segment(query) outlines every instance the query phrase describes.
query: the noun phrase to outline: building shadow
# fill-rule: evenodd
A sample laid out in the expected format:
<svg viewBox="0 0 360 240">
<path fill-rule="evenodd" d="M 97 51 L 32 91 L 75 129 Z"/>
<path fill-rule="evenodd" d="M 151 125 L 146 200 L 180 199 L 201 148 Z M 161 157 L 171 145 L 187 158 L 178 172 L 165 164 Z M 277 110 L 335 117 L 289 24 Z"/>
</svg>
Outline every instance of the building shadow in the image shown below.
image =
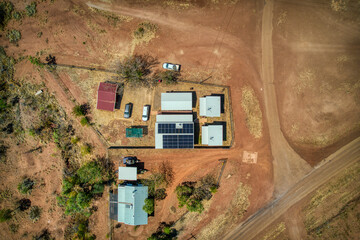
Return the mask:
<svg viewBox="0 0 360 240">
<path fill-rule="evenodd" d="M 200 124 L 198 118 L 197 112 L 193 112 L 194 128 L 194 144 L 199 144 L 200 128 Z"/>
</svg>

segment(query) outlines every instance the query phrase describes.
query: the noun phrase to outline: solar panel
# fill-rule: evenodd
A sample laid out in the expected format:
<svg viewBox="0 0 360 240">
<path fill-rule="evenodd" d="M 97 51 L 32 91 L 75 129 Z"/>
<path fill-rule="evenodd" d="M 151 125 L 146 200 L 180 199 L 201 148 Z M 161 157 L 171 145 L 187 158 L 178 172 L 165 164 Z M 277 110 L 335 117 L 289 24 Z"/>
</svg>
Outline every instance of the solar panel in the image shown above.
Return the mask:
<svg viewBox="0 0 360 240">
<path fill-rule="evenodd" d="M 163 149 L 186 148 L 193 148 L 193 135 L 163 135 Z"/>
<path fill-rule="evenodd" d="M 182 128 L 181 125 L 178 125 L 178 127 L 176 127 L 176 124 L 172 124 L 173 123 L 169 124 L 158 124 L 158 133 L 162 134 L 171 133 L 194 133 L 193 124 L 182 124 Z"/>
</svg>

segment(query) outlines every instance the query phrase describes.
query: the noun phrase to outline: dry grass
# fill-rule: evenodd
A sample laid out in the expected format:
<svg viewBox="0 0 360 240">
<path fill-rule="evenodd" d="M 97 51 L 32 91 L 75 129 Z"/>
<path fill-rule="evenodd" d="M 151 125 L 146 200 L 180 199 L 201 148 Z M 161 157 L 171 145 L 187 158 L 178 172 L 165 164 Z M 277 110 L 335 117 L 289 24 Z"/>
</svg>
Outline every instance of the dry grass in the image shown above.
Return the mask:
<svg viewBox="0 0 360 240">
<path fill-rule="evenodd" d="M 164 6 L 169 7 L 173 9 L 179 10 L 183 10 L 187 9 L 192 5 L 189 3 L 182 3 L 178 1 L 168 0 L 166 1 L 164 1 L 163 4 Z"/>
<path fill-rule="evenodd" d="M 158 29 L 158 26 L 149 22 L 142 22 L 136 27 L 138 28 L 134 30 L 132 35 L 133 37 L 132 44 L 131 42 L 132 48 L 131 46 L 132 51 L 131 51 L 132 53 L 137 45 L 145 44 L 149 43 L 152 39 L 156 37 L 156 33 Z"/>
<path fill-rule="evenodd" d="M 347 1 L 343 0 L 331 0 L 330 7 L 331 5 L 332 10 L 333 10 L 337 12 L 342 12 L 347 10 Z"/>
<path fill-rule="evenodd" d="M 281 25 L 282 24 L 286 23 L 287 17 L 287 11 L 281 11 L 281 12 L 277 20 L 277 26 Z"/>
<path fill-rule="evenodd" d="M 241 219 L 243 217 L 246 210 L 250 205 L 249 198 L 250 193 L 251 195 L 251 188 L 241 183 L 240 183 L 236 192 L 234 199 L 232 200 L 231 205 L 225 213 L 220 215 L 214 219 L 205 227 L 202 230 L 197 237 L 197 239 L 202 239 L 206 240 L 215 239 L 220 239 L 219 236 L 223 233 L 226 228 L 229 229 L 235 224 L 237 220 Z"/>
<path fill-rule="evenodd" d="M 266 235 L 261 239 L 264 240 L 278 240 L 280 236 L 286 229 L 285 223 L 283 222 L 280 223 L 273 229 L 266 233 Z"/>
<path fill-rule="evenodd" d="M 245 112 L 246 116 L 246 124 L 248 129 L 252 135 L 256 138 L 260 138 L 262 135 L 262 114 L 259 103 L 258 99 L 257 99 L 253 89 L 251 87 L 247 86 L 242 88 L 242 106 Z"/>
<path fill-rule="evenodd" d="M 295 86 L 295 90 L 298 94 L 302 93 L 308 88 L 312 87 L 313 84 L 316 76 L 315 73 L 315 71 L 311 69 L 305 69 L 299 73 L 298 80 Z"/>
<path fill-rule="evenodd" d="M 305 217 L 304 223 L 307 230 L 314 229 L 330 219 L 337 214 L 340 210 L 344 206 L 350 201 L 359 196 L 360 182 L 360 163 L 358 162 L 353 166 L 345 170 L 343 174 L 334 179 L 318 190 L 311 199 L 309 203 L 303 210 Z"/>
</svg>

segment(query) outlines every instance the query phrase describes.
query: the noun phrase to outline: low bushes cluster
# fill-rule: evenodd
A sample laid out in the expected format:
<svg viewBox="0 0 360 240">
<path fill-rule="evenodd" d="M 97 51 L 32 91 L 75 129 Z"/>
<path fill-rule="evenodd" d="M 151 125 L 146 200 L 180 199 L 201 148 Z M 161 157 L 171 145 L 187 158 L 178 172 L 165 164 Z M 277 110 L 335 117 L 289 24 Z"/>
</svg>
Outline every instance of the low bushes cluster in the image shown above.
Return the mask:
<svg viewBox="0 0 360 240">
<path fill-rule="evenodd" d="M 91 214 L 90 207 L 92 199 L 103 192 L 105 183 L 111 179 L 110 175 L 106 171 L 102 165 L 97 161 L 94 161 L 87 163 L 78 169 L 75 173 L 70 176 L 65 177 L 63 180 L 62 193 L 57 198 L 59 205 L 65 208 L 65 214 L 70 215 L 80 213 L 86 216 L 90 216 Z"/>
<path fill-rule="evenodd" d="M 44 66 L 43 62 L 42 64 L 39 57 L 37 57 L 29 56 L 28 58 L 30 62 L 34 65 L 39 67 L 41 68 L 45 67 Z"/>
<path fill-rule="evenodd" d="M 22 182 L 18 184 L 18 187 L 17 187 L 20 193 L 25 194 L 30 194 L 35 184 L 35 182 L 29 178 L 24 178 Z"/>
<path fill-rule="evenodd" d="M 4 30 L 8 22 L 9 21 L 10 21 L 12 17 L 12 13 L 14 9 L 14 7 L 12 3 L 8 1 L 5 1 L 0 3 L 0 30 Z"/>
<path fill-rule="evenodd" d="M 12 217 L 12 211 L 9 209 L 4 209 L 0 210 L 0 222 L 4 222 L 10 220 Z"/>
<path fill-rule="evenodd" d="M 168 224 L 164 222 L 162 222 L 155 233 L 154 233 L 146 240 L 170 240 L 177 239 L 176 237 L 178 234 L 177 230 L 175 228 L 171 228 L 171 223 Z"/>
<path fill-rule="evenodd" d="M 143 207 L 143 210 L 150 215 L 154 212 L 154 199 L 150 198 L 148 198 L 144 200 L 145 204 Z"/>
<path fill-rule="evenodd" d="M 39 220 L 41 215 L 41 211 L 42 211 L 40 207 L 36 206 L 34 206 L 30 208 L 29 217 L 33 222 L 35 222 Z"/>
<path fill-rule="evenodd" d="M 27 15 L 30 16 L 34 16 L 36 14 L 37 10 L 36 8 L 37 6 L 36 2 L 31 2 L 31 4 L 26 6 L 25 8 L 26 12 Z"/>
<path fill-rule="evenodd" d="M 20 31 L 19 31 L 15 29 L 11 30 L 9 30 L 6 36 L 7 36 L 7 37 L 11 43 L 17 43 L 21 38 L 22 37 Z"/>
<path fill-rule="evenodd" d="M 189 211 L 193 212 L 197 212 L 201 213 L 204 209 L 202 202 L 202 200 L 208 200 L 212 197 L 212 193 L 216 193 L 216 188 L 215 181 L 214 177 L 210 175 L 206 175 L 199 183 L 193 182 L 185 182 L 180 185 L 176 187 L 175 191 L 178 199 L 180 208 L 186 206 Z"/>
</svg>

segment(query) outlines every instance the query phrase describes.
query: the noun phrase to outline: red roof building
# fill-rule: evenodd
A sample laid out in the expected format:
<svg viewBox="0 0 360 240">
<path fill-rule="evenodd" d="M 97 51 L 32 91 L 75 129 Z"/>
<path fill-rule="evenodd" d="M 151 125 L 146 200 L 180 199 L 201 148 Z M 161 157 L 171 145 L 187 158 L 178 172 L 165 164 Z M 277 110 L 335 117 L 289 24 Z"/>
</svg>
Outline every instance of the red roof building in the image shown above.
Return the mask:
<svg viewBox="0 0 360 240">
<path fill-rule="evenodd" d="M 116 100 L 117 85 L 115 84 L 101 82 L 98 88 L 97 103 L 97 109 L 101 110 L 114 111 Z"/>
</svg>

